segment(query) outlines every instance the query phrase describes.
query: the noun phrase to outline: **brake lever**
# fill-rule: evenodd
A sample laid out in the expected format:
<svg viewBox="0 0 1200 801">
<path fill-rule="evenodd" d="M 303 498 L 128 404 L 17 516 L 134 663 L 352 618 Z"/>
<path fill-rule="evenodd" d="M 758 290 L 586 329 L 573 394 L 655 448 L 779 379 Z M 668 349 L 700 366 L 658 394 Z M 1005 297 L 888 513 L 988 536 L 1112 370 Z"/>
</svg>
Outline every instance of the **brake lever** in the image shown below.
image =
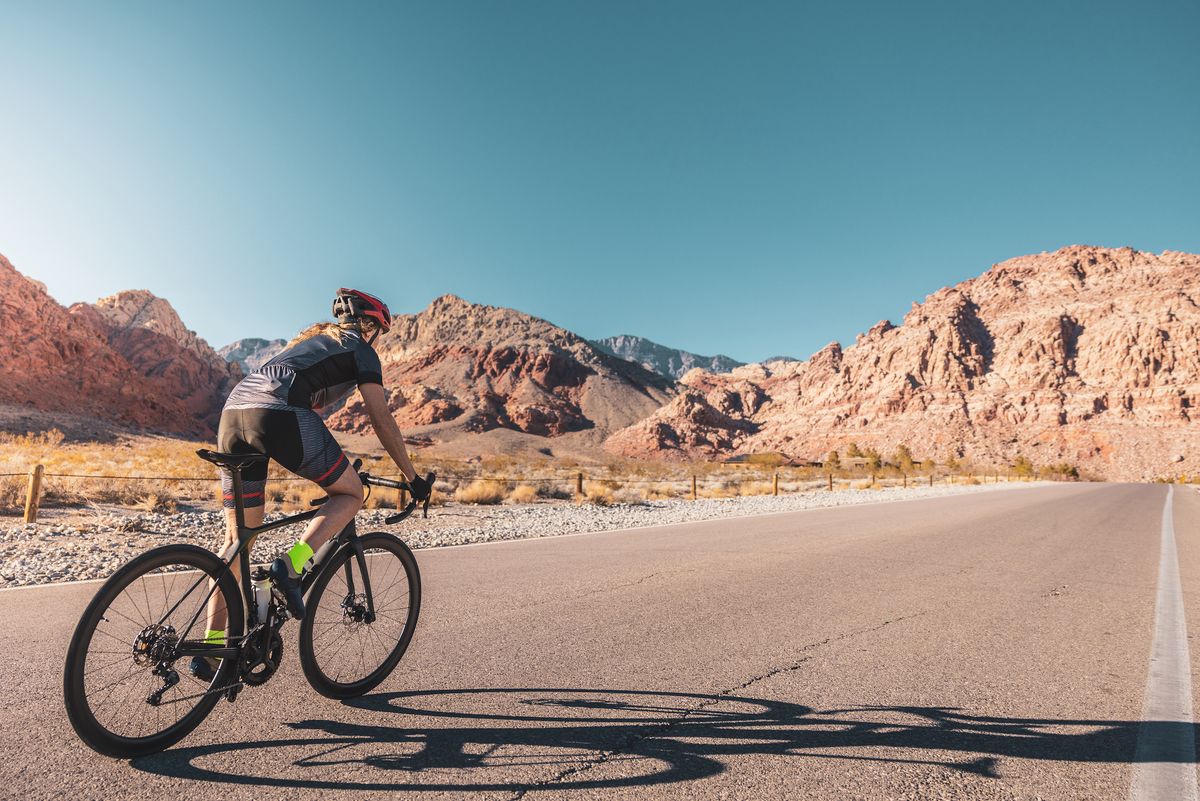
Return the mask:
<svg viewBox="0 0 1200 801">
<path fill-rule="evenodd" d="M 429 487 L 429 492 L 422 504 L 422 518 L 427 520 L 428 514 L 428 510 L 432 496 L 433 486 L 436 479 L 436 473 L 432 472 L 429 472 L 425 479 Z"/>
<path fill-rule="evenodd" d="M 414 512 L 417 505 L 417 501 L 413 500 L 406 506 L 404 510 L 397 514 L 389 517 L 385 519 L 385 524 L 390 525 L 396 524 L 401 522 L 408 518 Z"/>
</svg>

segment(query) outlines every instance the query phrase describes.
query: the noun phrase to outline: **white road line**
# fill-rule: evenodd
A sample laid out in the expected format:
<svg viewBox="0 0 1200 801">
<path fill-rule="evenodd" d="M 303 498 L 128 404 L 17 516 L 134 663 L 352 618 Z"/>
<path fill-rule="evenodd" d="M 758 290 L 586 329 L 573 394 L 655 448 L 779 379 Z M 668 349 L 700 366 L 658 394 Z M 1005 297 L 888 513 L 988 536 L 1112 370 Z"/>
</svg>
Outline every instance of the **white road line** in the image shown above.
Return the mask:
<svg viewBox="0 0 1200 801">
<path fill-rule="evenodd" d="M 1138 730 L 1131 794 L 1132 801 L 1197 801 L 1197 782 L 1193 720 L 1190 658 L 1173 523 L 1173 487 L 1169 487 L 1163 512 L 1160 557 L 1153 642 L 1141 725 Z"/>
</svg>

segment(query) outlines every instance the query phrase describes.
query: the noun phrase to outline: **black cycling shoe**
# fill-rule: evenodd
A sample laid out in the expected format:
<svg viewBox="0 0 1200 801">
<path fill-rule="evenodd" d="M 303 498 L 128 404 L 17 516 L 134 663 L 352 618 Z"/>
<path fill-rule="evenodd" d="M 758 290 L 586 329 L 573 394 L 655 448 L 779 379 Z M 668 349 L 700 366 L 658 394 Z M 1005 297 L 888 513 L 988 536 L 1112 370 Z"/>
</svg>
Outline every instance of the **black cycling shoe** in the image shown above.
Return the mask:
<svg viewBox="0 0 1200 801">
<path fill-rule="evenodd" d="M 284 596 L 289 614 L 297 620 L 303 620 L 305 613 L 305 609 L 299 576 L 295 574 L 289 559 L 281 556 L 273 562 L 269 570 L 270 575 L 276 587 L 281 591 Z"/>
<path fill-rule="evenodd" d="M 189 673 L 199 680 L 206 682 L 212 682 L 216 675 L 217 669 L 215 664 L 217 660 L 199 656 L 193 656 L 189 665 Z"/>
</svg>

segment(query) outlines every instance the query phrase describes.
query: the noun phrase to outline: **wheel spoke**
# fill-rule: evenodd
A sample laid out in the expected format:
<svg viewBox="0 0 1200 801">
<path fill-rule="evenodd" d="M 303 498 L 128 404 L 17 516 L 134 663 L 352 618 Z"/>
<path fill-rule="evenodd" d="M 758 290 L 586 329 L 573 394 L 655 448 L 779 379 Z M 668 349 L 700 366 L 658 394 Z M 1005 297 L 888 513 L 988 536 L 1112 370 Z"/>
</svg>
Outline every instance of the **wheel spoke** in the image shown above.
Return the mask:
<svg viewBox="0 0 1200 801">
<path fill-rule="evenodd" d="M 409 572 L 401 556 L 388 547 L 368 547 L 365 552 L 371 585 L 374 622 L 367 623 L 359 617 L 366 609 L 348 609 L 346 604 L 365 605 L 366 586 L 357 560 L 349 551 L 334 565 L 328 566 L 331 574 L 316 595 L 310 599 L 311 619 L 305 623 L 303 647 L 309 649 L 313 666 L 325 683 L 344 688 L 370 680 L 378 680 L 378 672 L 407 641 L 410 605 L 414 588 L 410 585 Z M 345 576 L 347 559 L 356 593 L 351 598 Z"/>
<path fill-rule="evenodd" d="M 112 753 L 145 752 L 145 746 L 178 730 L 180 723 L 194 728 L 216 701 L 203 705 L 208 692 L 193 693 L 198 687 L 207 691 L 210 685 L 190 675 L 187 662 L 173 657 L 185 633 L 174 628 L 191 617 L 189 609 L 203 614 L 209 582 L 177 581 L 179 571 L 200 572 L 214 578 L 219 574 L 212 558 L 184 545 L 177 549 L 165 548 L 139 568 L 136 562 L 117 572 L 101 589 L 81 627 L 68 657 L 67 703 L 75 729 L 92 747 Z M 216 595 L 228 607 L 237 603 L 224 595 L 227 584 L 217 586 Z M 168 685 L 168 671 L 174 671 L 179 680 Z M 152 693 L 162 697 L 159 704 L 148 703 Z M 231 625 L 231 634 L 240 636 L 240 625 Z"/>
</svg>

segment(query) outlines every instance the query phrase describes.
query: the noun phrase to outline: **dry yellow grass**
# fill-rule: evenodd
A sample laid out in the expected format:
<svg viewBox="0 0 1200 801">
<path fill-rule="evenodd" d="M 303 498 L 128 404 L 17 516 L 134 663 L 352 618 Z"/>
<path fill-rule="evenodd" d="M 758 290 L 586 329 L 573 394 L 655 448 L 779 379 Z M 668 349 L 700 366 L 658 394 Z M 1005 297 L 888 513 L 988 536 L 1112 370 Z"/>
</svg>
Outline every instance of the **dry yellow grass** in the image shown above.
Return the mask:
<svg viewBox="0 0 1200 801">
<path fill-rule="evenodd" d="M 538 492 L 536 488 L 527 484 L 516 486 L 508 495 L 507 502 L 517 504 L 526 504 L 534 502 L 538 496 Z"/>
<path fill-rule="evenodd" d="M 455 492 L 455 499 L 462 503 L 489 505 L 498 504 L 505 496 L 504 489 L 500 482 L 480 480 L 475 480 L 465 486 L 458 488 Z"/>
<path fill-rule="evenodd" d="M 551 458 L 498 456 L 467 460 L 416 455 L 420 472 L 435 471 L 439 477 L 435 504 L 451 499 L 466 503 L 531 503 L 536 497 L 573 499 L 577 472 L 584 474 L 585 500 L 596 504 L 691 497 L 692 476 L 699 478 L 699 497 L 716 498 L 771 494 L 773 473 L 778 472 L 783 494 L 825 485 L 826 473 L 822 468 L 775 466 L 777 459 L 765 458 L 749 464 L 615 460 L 587 464 Z M 217 470 L 194 455 L 195 449 L 213 444 L 155 436 L 133 436 L 107 443 L 66 442 L 61 432 L 53 430 L 34 434 L 0 434 L 0 473 L 19 473 L 12 477 L 0 477 L 0 508 L 9 513 L 19 512 L 24 503 L 28 471 L 38 462 L 45 467 L 43 506 L 105 503 L 165 511 L 188 505 L 216 508 L 219 504 Z M 268 502 L 289 511 L 308 508 L 311 500 L 325 495 L 321 489 L 271 465 Z M 395 477 L 398 471 L 393 463 L 379 455 L 365 455 L 363 468 L 378 476 Z M 864 488 L 870 484 L 861 470 L 844 469 L 836 473 L 837 488 Z M 375 489 L 367 504 L 369 508 L 390 508 L 400 505 L 397 491 Z M 939 468 L 937 482 L 980 483 L 964 463 L 948 475 Z M 53 474 L 136 476 L 152 477 L 131 481 L 94 478 L 66 478 Z M 899 484 L 900 473 L 884 467 L 878 486 Z M 925 486 L 928 475 L 909 475 L 909 486 Z M 153 476 L 198 478 L 192 481 L 161 479 Z"/>
<path fill-rule="evenodd" d="M 599 482 L 586 487 L 585 492 L 584 501 L 599 506 L 609 506 L 615 502 L 614 490 L 613 489 Z"/>
<path fill-rule="evenodd" d="M 676 498 L 682 494 L 682 490 L 671 484 L 663 483 L 649 485 L 643 492 L 643 498 L 646 500 L 667 500 Z"/>
</svg>

